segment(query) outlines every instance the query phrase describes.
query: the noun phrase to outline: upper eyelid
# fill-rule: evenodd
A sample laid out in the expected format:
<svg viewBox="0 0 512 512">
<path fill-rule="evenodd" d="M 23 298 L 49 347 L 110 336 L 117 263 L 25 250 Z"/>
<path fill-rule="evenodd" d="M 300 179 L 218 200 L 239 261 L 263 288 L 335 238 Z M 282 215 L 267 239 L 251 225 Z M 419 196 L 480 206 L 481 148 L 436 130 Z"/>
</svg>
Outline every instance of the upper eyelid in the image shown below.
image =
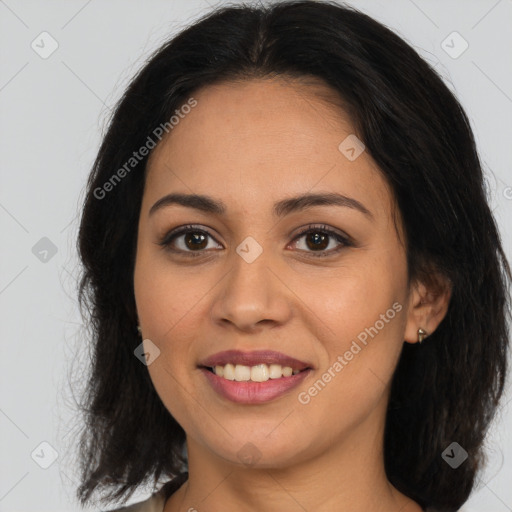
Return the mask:
<svg viewBox="0 0 512 512">
<path fill-rule="evenodd" d="M 329 236 L 336 236 L 347 242 L 351 242 L 351 237 L 345 233 L 341 231 L 321 223 L 311 223 L 300 228 L 298 232 L 292 235 L 292 242 L 306 235 L 308 232 L 316 230 L 325 232 L 329 234 Z M 161 245 L 169 245 L 171 239 L 175 239 L 189 232 L 197 231 L 206 233 L 209 236 L 218 244 L 222 245 L 217 239 L 209 230 L 212 228 L 207 228 L 201 225 L 184 225 L 173 229 L 166 233 L 162 238 Z M 196 252 L 194 251 L 184 251 L 187 252 Z M 198 253 L 204 251 L 197 251 Z"/>
<path fill-rule="evenodd" d="M 162 242 L 169 238 L 175 238 L 183 235 L 189 232 L 197 231 L 200 232 L 204 232 L 218 243 L 220 244 L 217 238 L 208 230 L 212 228 L 206 228 L 200 225 L 184 225 L 173 229 L 165 233 L 162 238 Z"/>
</svg>

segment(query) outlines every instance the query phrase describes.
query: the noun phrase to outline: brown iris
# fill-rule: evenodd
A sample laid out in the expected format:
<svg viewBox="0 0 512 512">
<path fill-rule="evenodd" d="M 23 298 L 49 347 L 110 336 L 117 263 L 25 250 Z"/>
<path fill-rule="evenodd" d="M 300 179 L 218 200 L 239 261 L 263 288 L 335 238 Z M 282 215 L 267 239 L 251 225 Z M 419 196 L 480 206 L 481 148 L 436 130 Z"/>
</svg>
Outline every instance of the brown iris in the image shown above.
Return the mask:
<svg viewBox="0 0 512 512">
<path fill-rule="evenodd" d="M 189 249 L 193 250 L 196 249 L 203 249 L 207 244 L 207 237 L 203 233 L 197 232 L 190 232 L 185 234 L 185 243 Z M 198 244 L 200 241 L 201 245 Z"/>
<path fill-rule="evenodd" d="M 328 245 L 328 240 L 329 236 L 325 234 L 322 234 L 318 232 L 310 233 L 306 236 L 306 241 L 308 248 L 313 249 L 325 249 Z M 311 246 L 309 243 L 310 240 L 314 240 Z"/>
</svg>

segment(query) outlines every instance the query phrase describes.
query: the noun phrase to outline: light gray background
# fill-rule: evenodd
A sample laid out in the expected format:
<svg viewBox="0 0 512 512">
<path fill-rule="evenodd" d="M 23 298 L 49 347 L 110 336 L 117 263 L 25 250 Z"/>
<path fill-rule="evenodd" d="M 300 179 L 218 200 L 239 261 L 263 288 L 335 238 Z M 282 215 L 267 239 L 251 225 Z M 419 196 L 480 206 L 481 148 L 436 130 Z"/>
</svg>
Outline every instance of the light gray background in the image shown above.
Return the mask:
<svg viewBox="0 0 512 512">
<path fill-rule="evenodd" d="M 198 0 L 112 1 L 0 1 L 0 45 L 1 59 L 0 92 L 0 154 L 1 168 L 0 215 L 2 254 L 0 273 L 0 292 L 2 356 L 0 360 L 0 428 L 1 434 L 0 511 L 80 511 L 73 497 L 76 485 L 73 445 L 78 427 L 68 381 L 82 382 L 87 347 L 76 303 L 75 283 L 77 272 L 75 242 L 84 184 L 98 148 L 109 111 L 147 55 L 169 37 L 219 2 Z M 512 61 L 512 0 L 381 0 L 349 2 L 401 34 L 442 74 L 451 89 L 455 91 L 470 117 L 487 174 L 492 205 L 503 235 L 508 256 L 512 256 L 512 172 L 510 167 L 512 140 Z M 508 392 L 488 440 L 489 465 L 480 485 L 463 510 L 467 512 L 512 512 L 512 395 L 509 382 Z M 32 49 L 31 42 L 48 52 L 50 39 L 40 40 L 45 30 L 59 43 L 56 52 L 44 59 Z M 56 255 L 32 249 L 45 236 L 56 246 Z M 470 46 L 455 59 L 443 50 L 443 40 L 454 55 L 463 49 L 463 41 L 449 34 L 456 30 Z M 41 442 L 49 443 L 59 456 L 47 470 L 39 466 L 51 462 L 51 448 Z M 146 497 L 148 490 L 136 494 L 131 502 Z"/>
</svg>

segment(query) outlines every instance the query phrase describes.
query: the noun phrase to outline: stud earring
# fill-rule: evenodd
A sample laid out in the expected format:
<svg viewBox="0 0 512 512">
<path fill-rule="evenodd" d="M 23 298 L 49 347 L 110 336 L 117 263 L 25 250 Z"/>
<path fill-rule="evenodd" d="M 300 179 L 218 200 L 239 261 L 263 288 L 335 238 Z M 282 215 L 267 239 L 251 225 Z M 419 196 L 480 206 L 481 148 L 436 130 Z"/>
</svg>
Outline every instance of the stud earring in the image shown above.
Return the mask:
<svg viewBox="0 0 512 512">
<path fill-rule="evenodd" d="M 137 329 L 140 335 L 142 332 L 142 330 L 140 325 L 137 325 Z"/>
<path fill-rule="evenodd" d="M 417 334 L 418 332 L 418 342 L 420 345 L 427 336 L 428 338 L 428 334 L 427 331 L 421 328 L 419 328 Z"/>
</svg>

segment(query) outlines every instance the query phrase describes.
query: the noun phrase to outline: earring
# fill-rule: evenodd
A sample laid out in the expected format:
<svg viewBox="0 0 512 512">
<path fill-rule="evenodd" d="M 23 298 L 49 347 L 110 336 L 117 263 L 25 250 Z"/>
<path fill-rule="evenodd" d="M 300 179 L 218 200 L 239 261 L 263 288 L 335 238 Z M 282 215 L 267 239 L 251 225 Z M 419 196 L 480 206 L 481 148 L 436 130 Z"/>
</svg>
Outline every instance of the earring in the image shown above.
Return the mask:
<svg viewBox="0 0 512 512">
<path fill-rule="evenodd" d="M 142 330 L 140 325 L 137 325 L 137 329 L 140 335 L 142 332 Z"/>
<path fill-rule="evenodd" d="M 419 328 L 417 334 L 418 332 L 418 342 L 420 345 L 427 336 L 428 338 L 428 334 L 427 331 L 421 328 Z"/>
</svg>

